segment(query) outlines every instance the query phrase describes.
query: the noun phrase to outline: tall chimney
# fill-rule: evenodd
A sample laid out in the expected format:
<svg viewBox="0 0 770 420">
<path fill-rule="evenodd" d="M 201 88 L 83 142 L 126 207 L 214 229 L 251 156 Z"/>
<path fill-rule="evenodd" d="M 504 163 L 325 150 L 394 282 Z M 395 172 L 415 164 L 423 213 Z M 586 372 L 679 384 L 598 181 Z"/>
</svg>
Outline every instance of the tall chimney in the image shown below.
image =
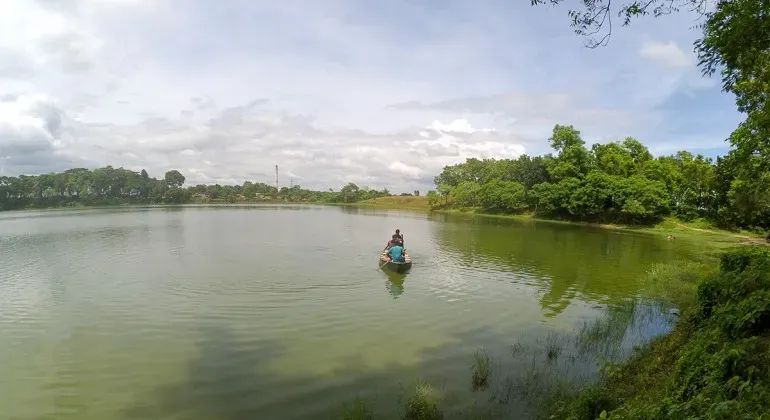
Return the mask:
<svg viewBox="0 0 770 420">
<path fill-rule="evenodd" d="M 278 165 L 275 165 L 275 187 L 277 191 L 279 190 L 278 177 Z"/>
</svg>

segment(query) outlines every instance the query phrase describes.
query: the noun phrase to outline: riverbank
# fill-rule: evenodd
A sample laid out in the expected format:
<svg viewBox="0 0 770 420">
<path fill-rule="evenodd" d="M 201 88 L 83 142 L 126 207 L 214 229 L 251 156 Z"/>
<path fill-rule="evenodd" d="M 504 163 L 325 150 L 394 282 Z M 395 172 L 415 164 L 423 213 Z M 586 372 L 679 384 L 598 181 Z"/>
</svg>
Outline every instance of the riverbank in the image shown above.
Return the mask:
<svg viewBox="0 0 770 420">
<path fill-rule="evenodd" d="M 752 232 L 733 232 L 709 226 L 702 222 L 685 223 L 673 218 L 668 218 L 653 226 L 646 226 L 607 224 L 543 218 L 530 213 L 516 214 L 490 214 L 474 209 L 431 209 L 428 197 L 420 196 L 390 196 L 350 203 L 335 203 L 311 201 L 267 200 L 247 200 L 232 202 L 221 200 L 193 200 L 189 203 L 177 204 L 160 204 L 120 202 L 112 203 L 93 203 L 79 202 L 72 205 L 16 209 L 5 211 L 45 211 L 126 208 L 134 207 L 151 208 L 170 208 L 182 206 L 202 206 L 301 205 L 344 206 L 390 210 L 402 210 L 454 215 L 459 217 L 516 220 L 522 222 L 531 222 L 586 226 L 614 230 L 668 236 L 673 236 L 675 240 L 687 239 L 713 243 L 722 247 L 735 244 L 760 246 L 769 245 L 763 236 Z"/>
<path fill-rule="evenodd" d="M 675 237 L 672 239 L 695 239 L 707 242 L 715 242 L 721 246 L 727 246 L 735 244 L 754 245 L 762 245 L 766 243 L 763 236 L 756 233 L 742 231 L 738 232 L 733 232 L 709 226 L 703 222 L 686 223 L 673 218 L 668 218 L 652 226 L 646 226 L 596 223 L 554 219 L 537 216 L 531 213 L 513 214 L 490 214 L 474 209 L 431 209 L 428 197 L 420 196 L 392 196 L 378 198 L 350 204 L 356 207 L 379 208 L 383 209 L 424 211 L 441 214 L 448 214 L 472 218 L 480 217 L 485 218 L 516 220 L 524 222 L 537 222 L 557 224 L 576 225 L 623 231 L 644 233 Z"/>
<path fill-rule="evenodd" d="M 696 302 L 685 312 L 673 332 L 654 342 L 625 363 L 608 367 L 601 382 L 557 401 L 552 405 L 549 418 L 570 420 L 663 418 L 672 419 L 706 418 L 753 419 L 767 418 L 770 408 L 770 295 L 770 252 L 757 248 L 745 248 L 722 255 L 718 274 L 703 279 L 698 285 Z"/>
<path fill-rule="evenodd" d="M 360 207 L 369 207 L 386 209 L 405 210 L 412 210 L 431 211 L 428 198 L 423 196 L 390 196 L 388 197 L 383 197 L 352 203 L 353 206 Z"/>
</svg>

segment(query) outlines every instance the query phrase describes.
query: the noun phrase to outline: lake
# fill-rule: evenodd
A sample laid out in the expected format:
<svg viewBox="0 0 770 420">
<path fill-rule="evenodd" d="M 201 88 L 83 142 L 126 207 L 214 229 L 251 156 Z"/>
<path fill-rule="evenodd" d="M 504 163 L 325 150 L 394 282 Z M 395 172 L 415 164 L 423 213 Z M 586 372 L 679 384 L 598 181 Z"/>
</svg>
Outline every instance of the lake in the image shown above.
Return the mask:
<svg viewBox="0 0 770 420">
<path fill-rule="evenodd" d="M 551 337 L 573 337 L 583 323 L 605 316 L 605 309 L 624 302 L 642 302 L 647 294 L 639 280 L 653 263 L 687 257 L 693 249 L 658 237 L 567 225 L 354 208 L 313 206 L 189 206 L 173 208 L 0 212 L 0 419 L 324 419 L 357 396 L 371 400 L 377 410 L 397 409 L 400 387 L 419 377 L 440 385 L 450 411 L 459 411 L 475 398 L 481 405 L 489 398 L 470 389 L 471 352 L 481 346 L 514 371 L 542 362 L 536 351 L 519 362 L 507 361 L 513 343 L 535 349 Z M 405 276 L 378 270 L 377 256 L 397 227 L 415 264 Z M 595 361 L 572 356 L 571 365 L 583 375 L 595 373 Z M 654 321 L 639 330 L 637 341 L 665 331 L 665 322 Z M 532 417 L 532 409 L 516 403 L 510 409 L 520 418 Z"/>
</svg>

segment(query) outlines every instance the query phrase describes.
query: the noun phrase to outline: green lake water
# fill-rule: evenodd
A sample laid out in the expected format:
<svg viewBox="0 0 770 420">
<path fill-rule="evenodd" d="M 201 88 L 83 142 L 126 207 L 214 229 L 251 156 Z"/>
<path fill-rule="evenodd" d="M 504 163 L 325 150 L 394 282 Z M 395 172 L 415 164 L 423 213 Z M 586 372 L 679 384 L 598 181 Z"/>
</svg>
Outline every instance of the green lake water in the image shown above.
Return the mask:
<svg viewBox="0 0 770 420">
<path fill-rule="evenodd" d="M 643 301 L 646 292 L 638 280 L 652 264 L 687 256 L 692 250 L 683 242 L 673 243 L 659 237 L 548 223 L 530 223 L 392 211 L 313 206 L 187 207 L 175 208 L 141 208 L 0 213 L 0 419 L 324 419 L 357 395 L 369 399 L 379 411 L 397 408 L 400 386 L 420 376 L 442 387 L 449 411 L 460 410 L 474 399 L 483 404 L 489 398 L 470 390 L 471 351 L 481 345 L 515 372 L 542 362 L 535 351 L 522 362 L 506 361 L 514 342 L 536 349 L 549 337 L 574 335 L 582 323 L 603 316 L 604 309 L 624 301 Z M 400 228 L 415 266 L 404 276 L 378 270 L 376 258 L 395 228 Z M 666 330 L 662 322 L 652 322 L 635 338 L 625 338 L 629 345 Z M 573 360 L 573 369 L 589 376 L 596 368 L 593 360 Z M 515 404 L 510 408 L 517 418 L 532 417 L 531 408 Z"/>
</svg>

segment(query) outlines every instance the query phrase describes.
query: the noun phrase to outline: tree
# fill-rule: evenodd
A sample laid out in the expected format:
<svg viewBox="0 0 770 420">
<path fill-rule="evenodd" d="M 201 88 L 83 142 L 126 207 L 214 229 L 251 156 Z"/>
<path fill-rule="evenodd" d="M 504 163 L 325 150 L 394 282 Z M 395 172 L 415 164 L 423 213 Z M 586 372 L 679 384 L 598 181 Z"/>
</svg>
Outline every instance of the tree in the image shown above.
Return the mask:
<svg viewBox="0 0 770 420">
<path fill-rule="evenodd" d="M 578 188 L 572 190 L 567 207 L 571 214 L 581 218 L 587 217 L 592 218 L 601 216 L 612 211 L 614 202 L 613 197 L 615 193 L 617 181 L 620 178 L 600 171 L 591 171 Z"/>
<path fill-rule="evenodd" d="M 549 145 L 558 152 L 561 152 L 568 148 L 578 146 L 583 146 L 585 142 L 582 139 L 579 131 L 575 129 L 572 125 L 564 126 L 556 124 L 552 131 L 552 135 L 549 139 Z"/>
<path fill-rule="evenodd" d="M 167 172 L 166 171 L 164 179 L 166 184 L 169 188 L 179 188 L 185 183 L 185 178 L 179 171 L 175 170 L 171 170 Z"/>
<path fill-rule="evenodd" d="M 762 188 L 754 188 L 753 184 L 760 180 L 765 180 L 770 170 L 770 19 L 768 13 L 770 6 L 766 0 L 717 0 L 712 10 L 705 8 L 709 3 L 705 0 L 632 0 L 622 4 L 617 14 L 625 27 L 633 18 L 652 14 L 656 17 L 675 12 L 686 7 L 705 17 L 705 22 L 699 25 L 703 36 L 694 43 L 699 65 L 704 76 L 712 76 L 719 70 L 722 82 L 722 89 L 735 95 L 737 109 L 746 115 L 745 119 L 729 137 L 732 147 L 729 171 L 720 172 L 718 194 L 703 194 L 707 190 L 712 193 L 714 186 L 695 190 L 696 199 L 692 199 L 692 171 L 688 170 L 678 190 L 669 183 L 665 187 L 674 192 L 673 203 L 680 216 L 693 217 L 708 211 L 714 218 L 714 205 L 704 202 L 708 200 L 719 200 L 719 220 L 728 223 L 759 225 L 768 225 L 764 215 L 770 212 L 764 205 Z M 571 25 L 577 34 L 587 37 L 589 47 L 595 48 L 608 42 L 612 29 L 612 0 L 584 0 L 581 9 L 569 11 Z M 752 216 L 729 217 L 728 207 L 748 205 L 747 210 Z M 561 4 L 564 0 L 530 0 L 533 5 L 549 3 L 555 5 Z M 604 29 L 608 29 L 605 34 L 595 38 Z M 728 188 L 725 177 L 732 179 Z M 735 213 L 745 209 L 732 208 Z"/>
<path fill-rule="evenodd" d="M 562 215 L 566 213 L 570 202 L 571 195 L 580 185 L 580 181 L 576 178 L 567 178 L 557 183 L 553 183 L 547 182 L 535 185 L 532 190 L 532 200 L 534 203 L 534 212 L 540 211 L 549 214 Z"/>
<path fill-rule="evenodd" d="M 477 197 L 480 187 L 479 183 L 471 181 L 464 181 L 454 188 L 452 190 L 452 194 L 456 202 L 461 206 L 474 207 L 477 203 Z"/>
<path fill-rule="evenodd" d="M 706 9 L 710 2 L 703 0 L 631 0 L 622 5 L 616 14 L 622 19 L 623 26 L 627 26 L 634 18 L 649 15 L 660 16 L 680 11 L 683 7 L 698 13 L 706 20 L 701 26 L 703 36 L 694 42 L 694 46 L 698 56 L 698 64 L 704 75 L 714 75 L 720 68 L 723 90 L 735 94 L 737 109 L 748 116 L 738 127 L 745 132 L 729 139 L 744 161 L 754 154 L 762 157 L 760 168 L 752 168 L 763 172 L 770 168 L 770 75 L 770 20 L 767 12 L 769 7 L 766 0 L 716 0 L 714 10 Z M 587 46 L 594 48 L 608 43 L 612 29 L 612 0 L 584 0 L 582 9 L 569 11 L 571 25 L 577 34 L 587 37 Z M 564 0 L 531 0 L 532 5 L 549 3 L 553 5 L 561 4 Z M 597 40 L 595 36 L 605 29 L 606 33 Z"/>
<path fill-rule="evenodd" d="M 428 200 L 428 204 L 431 209 L 438 207 L 440 198 L 439 197 L 439 196 L 435 190 L 429 190 L 426 195 Z"/>
<path fill-rule="evenodd" d="M 349 183 L 341 189 L 340 193 L 342 202 L 347 203 L 351 203 L 355 202 L 359 200 L 359 187 L 353 183 Z"/>
<path fill-rule="evenodd" d="M 634 159 L 629 151 L 618 143 L 608 143 L 606 144 L 594 144 L 592 147 L 592 152 L 594 155 L 598 169 L 608 174 L 626 177 L 635 172 L 636 167 Z"/>
<path fill-rule="evenodd" d="M 637 140 L 631 137 L 626 137 L 622 143 L 623 149 L 629 153 L 637 167 L 637 171 L 640 171 L 649 161 L 653 160 L 653 157 L 649 150 Z"/>
<path fill-rule="evenodd" d="M 487 210 L 509 212 L 519 211 L 526 208 L 525 192 L 525 188 L 523 184 L 511 181 L 503 181 L 495 179 L 489 182 L 482 184 L 478 191 L 478 200 L 480 205 Z"/>
<path fill-rule="evenodd" d="M 770 68 L 770 18 L 768 14 L 769 5 L 766 0 L 722 0 L 717 2 L 715 10 L 708 14 L 708 18 L 703 28 L 703 38 L 694 43 L 704 75 L 712 75 L 720 68 L 723 85 L 723 90 L 735 94 L 737 107 L 740 112 L 747 114 L 747 118 L 739 127 L 740 134 L 730 136 L 730 141 L 744 160 L 753 155 L 758 155 L 762 157 L 760 170 L 768 170 L 770 155 Z"/>
<path fill-rule="evenodd" d="M 607 45 L 611 36 L 613 26 L 612 21 L 612 0 L 582 0 L 583 8 L 578 10 L 573 9 L 568 11 L 572 27 L 577 35 L 586 37 L 586 45 L 591 48 Z M 617 12 L 617 16 L 622 19 L 622 26 L 628 26 L 634 18 L 651 15 L 657 17 L 677 12 L 682 8 L 687 8 L 702 14 L 706 13 L 707 0 L 632 0 L 623 4 Z M 551 4 L 556 6 L 565 0 L 530 0 L 532 5 Z M 605 34 L 599 35 L 603 29 L 607 29 Z"/>
<path fill-rule="evenodd" d="M 664 185 L 659 182 L 651 182 L 642 176 L 636 175 L 619 181 L 619 196 L 620 212 L 627 221 L 634 223 L 647 223 L 658 219 L 669 211 L 668 203 L 668 199 Z"/>
</svg>

